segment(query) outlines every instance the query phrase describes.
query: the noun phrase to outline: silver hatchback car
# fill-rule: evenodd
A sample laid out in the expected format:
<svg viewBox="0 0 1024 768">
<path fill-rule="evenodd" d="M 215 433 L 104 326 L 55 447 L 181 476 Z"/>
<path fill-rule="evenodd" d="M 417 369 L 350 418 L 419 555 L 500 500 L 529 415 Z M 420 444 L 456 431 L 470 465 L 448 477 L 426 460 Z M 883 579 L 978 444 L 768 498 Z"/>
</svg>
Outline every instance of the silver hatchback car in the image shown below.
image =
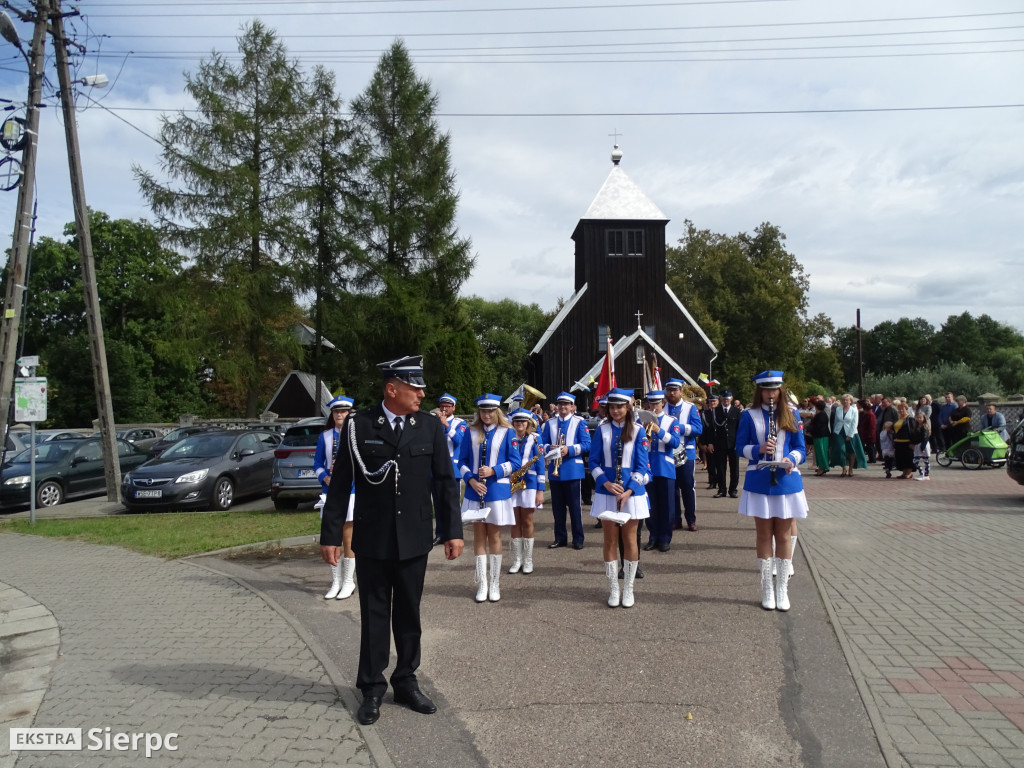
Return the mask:
<svg viewBox="0 0 1024 768">
<path fill-rule="evenodd" d="M 275 449 L 271 483 L 271 497 L 277 510 L 296 509 L 302 502 L 314 502 L 319 498 L 322 488 L 313 468 L 315 451 L 319 436 L 325 428 L 325 417 L 311 417 L 301 421 L 286 430 L 279 446 Z"/>
</svg>

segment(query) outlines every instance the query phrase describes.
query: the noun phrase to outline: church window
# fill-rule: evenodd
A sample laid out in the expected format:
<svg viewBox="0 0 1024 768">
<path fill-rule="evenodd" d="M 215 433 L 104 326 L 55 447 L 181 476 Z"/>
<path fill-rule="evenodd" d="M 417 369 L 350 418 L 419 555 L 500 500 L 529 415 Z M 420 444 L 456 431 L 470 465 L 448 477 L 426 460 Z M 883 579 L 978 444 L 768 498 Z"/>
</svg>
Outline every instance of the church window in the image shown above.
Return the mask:
<svg viewBox="0 0 1024 768">
<path fill-rule="evenodd" d="M 598 352 L 607 352 L 607 339 L 610 333 L 610 325 L 598 325 Z"/>
<path fill-rule="evenodd" d="M 638 257 L 644 255 L 644 230 L 608 229 L 606 233 L 607 256 L 612 257 Z"/>
</svg>

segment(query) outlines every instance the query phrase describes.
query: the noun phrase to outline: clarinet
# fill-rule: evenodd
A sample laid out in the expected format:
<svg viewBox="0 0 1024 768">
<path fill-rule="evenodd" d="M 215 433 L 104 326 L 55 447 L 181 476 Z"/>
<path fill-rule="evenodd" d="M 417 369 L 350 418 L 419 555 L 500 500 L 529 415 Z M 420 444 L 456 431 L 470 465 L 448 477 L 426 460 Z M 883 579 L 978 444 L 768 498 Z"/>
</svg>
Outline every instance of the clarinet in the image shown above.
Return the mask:
<svg viewBox="0 0 1024 768">
<path fill-rule="evenodd" d="M 770 397 L 769 419 L 768 426 L 768 440 L 777 440 L 777 425 L 775 415 L 774 397 Z M 770 486 L 778 486 L 778 481 L 776 471 L 776 467 L 769 468 L 770 480 Z M 774 461 L 777 453 L 777 446 L 774 452 L 770 460 Z"/>
<path fill-rule="evenodd" d="M 478 470 L 478 479 L 480 469 L 487 465 L 487 433 L 485 428 L 482 432 L 482 439 L 480 445 L 480 450 Z M 478 493 L 479 498 L 478 505 L 478 509 L 483 508 L 486 490 L 484 493 Z M 482 481 L 486 486 L 486 480 L 481 480 Z"/>
<path fill-rule="evenodd" d="M 622 433 L 620 433 L 617 446 L 616 467 L 616 484 L 621 486 L 622 482 L 622 460 L 623 446 Z M 616 507 L 621 511 L 621 501 Z"/>
</svg>

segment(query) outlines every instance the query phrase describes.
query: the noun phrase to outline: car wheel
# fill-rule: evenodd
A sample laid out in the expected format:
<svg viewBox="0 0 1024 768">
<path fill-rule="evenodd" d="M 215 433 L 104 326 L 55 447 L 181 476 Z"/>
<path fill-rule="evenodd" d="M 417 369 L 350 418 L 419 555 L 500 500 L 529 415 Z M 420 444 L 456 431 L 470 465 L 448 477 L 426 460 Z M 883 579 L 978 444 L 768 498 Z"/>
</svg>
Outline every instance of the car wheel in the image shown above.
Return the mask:
<svg viewBox="0 0 1024 768">
<path fill-rule="evenodd" d="M 975 448 L 970 448 L 965 450 L 961 457 L 961 461 L 964 467 L 976 470 L 981 468 L 984 464 L 984 457 L 981 451 Z"/>
<path fill-rule="evenodd" d="M 52 507 L 61 504 L 64 499 L 64 493 L 62 487 L 58 482 L 50 480 L 43 483 L 37 488 L 36 495 L 37 507 Z"/>
<path fill-rule="evenodd" d="M 216 481 L 213 492 L 212 508 L 221 511 L 229 509 L 233 501 L 234 493 L 234 487 L 230 478 L 223 476 Z"/>
<path fill-rule="evenodd" d="M 274 505 L 276 510 L 294 510 L 298 508 L 300 502 L 296 499 L 274 499 Z"/>
<path fill-rule="evenodd" d="M 946 451 L 942 451 L 936 455 L 936 460 L 939 465 L 943 467 L 949 467 L 952 463 L 953 459 L 950 457 Z"/>
</svg>

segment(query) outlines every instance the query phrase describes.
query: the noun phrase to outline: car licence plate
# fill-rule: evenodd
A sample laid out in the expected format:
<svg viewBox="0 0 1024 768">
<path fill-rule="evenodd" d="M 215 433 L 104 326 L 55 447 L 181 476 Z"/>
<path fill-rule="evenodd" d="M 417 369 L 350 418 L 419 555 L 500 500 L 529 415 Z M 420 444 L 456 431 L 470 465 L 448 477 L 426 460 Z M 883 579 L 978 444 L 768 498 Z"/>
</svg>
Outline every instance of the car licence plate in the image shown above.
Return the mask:
<svg viewBox="0 0 1024 768">
<path fill-rule="evenodd" d="M 298 478 L 315 478 L 316 476 L 315 470 L 311 469 L 300 469 L 298 472 Z"/>
<path fill-rule="evenodd" d="M 135 498 L 158 498 L 162 497 L 162 490 L 135 490 Z"/>
</svg>

